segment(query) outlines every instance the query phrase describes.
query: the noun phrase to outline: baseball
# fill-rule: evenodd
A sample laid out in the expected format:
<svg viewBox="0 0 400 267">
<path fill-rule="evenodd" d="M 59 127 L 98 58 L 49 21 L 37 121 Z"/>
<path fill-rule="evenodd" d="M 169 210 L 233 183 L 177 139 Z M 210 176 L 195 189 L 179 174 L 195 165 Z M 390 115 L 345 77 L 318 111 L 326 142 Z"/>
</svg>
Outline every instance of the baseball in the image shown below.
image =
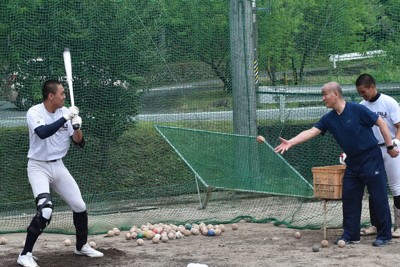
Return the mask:
<svg viewBox="0 0 400 267">
<path fill-rule="evenodd" d="M 144 244 L 144 240 L 140 238 L 138 239 L 137 239 L 136 243 L 137 241 L 137 245 L 142 246 Z"/>
<path fill-rule="evenodd" d="M 120 234 L 120 230 L 117 228 L 113 228 L 113 231 L 115 236 L 119 236 Z"/>
<path fill-rule="evenodd" d="M 65 247 L 66 246 L 70 246 L 71 244 L 71 240 L 69 239 L 65 239 L 64 242 Z"/>
<path fill-rule="evenodd" d="M 89 244 L 90 247 L 95 248 L 96 248 L 97 245 L 96 242 L 92 241 L 90 241 Z"/>
<path fill-rule="evenodd" d="M 327 240 L 322 240 L 321 243 L 321 245 L 323 248 L 328 247 L 329 243 Z"/>
<path fill-rule="evenodd" d="M 131 239 L 136 239 L 136 238 L 138 234 L 136 232 L 132 232 L 131 235 Z"/>
<path fill-rule="evenodd" d="M 202 235 L 207 235 L 208 231 L 207 226 L 206 228 L 205 226 L 201 228 L 200 231 Z"/>
<path fill-rule="evenodd" d="M 299 232 L 295 232 L 295 237 L 296 239 L 300 239 L 301 237 L 301 233 Z"/>
<path fill-rule="evenodd" d="M 192 233 L 188 230 L 184 230 L 183 235 L 186 236 L 190 236 L 191 234 Z"/>
<path fill-rule="evenodd" d="M 221 235 L 222 231 L 219 227 L 215 229 L 214 232 L 216 236 L 217 236 Z"/>
<path fill-rule="evenodd" d="M 127 240 L 133 239 L 132 238 L 131 232 L 130 234 L 129 232 L 125 234 L 126 241 Z"/>
<path fill-rule="evenodd" d="M 115 234 L 116 233 L 112 230 L 109 230 L 107 234 L 107 237 L 113 237 Z"/>
<path fill-rule="evenodd" d="M 169 239 L 167 235 L 161 235 L 161 241 L 164 243 L 168 242 Z"/>
<path fill-rule="evenodd" d="M 261 144 L 267 141 L 265 139 L 263 136 L 259 135 L 256 137 L 256 141 Z"/>
<path fill-rule="evenodd" d="M 234 224 L 236 223 L 232 224 L 231 228 L 232 226 L 232 230 L 237 230 L 238 228 L 238 224 Z"/>
<path fill-rule="evenodd" d="M 178 228 L 178 232 L 179 230 L 182 234 L 186 229 L 183 225 L 179 225 Z"/>
<path fill-rule="evenodd" d="M 152 240 L 152 241 L 154 244 L 158 244 L 160 241 L 160 239 L 156 237 L 155 236 Z"/>
<path fill-rule="evenodd" d="M 214 229 L 209 229 L 207 235 L 210 236 L 215 236 L 215 233 Z"/>
<path fill-rule="evenodd" d="M 346 244 L 344 240 L 339 240 L 338 243 L 338 247 L 342 248 L 345 247 Z"/>
<path fill-rule="evenodd" d="M 182 237 L 182 233 L 179 231 L 177 231 L 175 235 L 177 239 L 180 239 Z"/>
<path fill-rule="evenodd" d="M 197 228 L 191 228 L 190 230 L 191 234 L 196 235 L 200 234 L 199 233 L 199 229 Z"/>
<path fill-rule="evenodd" d="M 175 237 L 175 232 L 174 231 L 170 231 L 170 233 L 169 231 L 167 235 L 169 239 L 175 239 L 176 235 Z"/>
<path fill-rule="evenodd" d="M 314 252 L 319 252 L 320 247 L 318 246 L 320 245 L 315 244 L 317 245 L 313 245 L 312 250 Z"/>
<path fill-rule="evenodd" d="M 149 230 L 148 232 L 147 230 L 147 234 L 146 238 L 149 240 L 154 239 L 152 238 L 156 235 L 151 231 Z"/>
<path fill-rule="evenodd" d="M 8 240 L 4 237 L 1 237 L 0 240 L 0 245 L 4 245 L 7 244 Z"/>
<path fill-rule="evenodd" d="M 190 223 L 186 223 L 188 224 L 185 224 L 185 229 L 190 230 L 191 230 L 192 226 Z"/>
</svg>

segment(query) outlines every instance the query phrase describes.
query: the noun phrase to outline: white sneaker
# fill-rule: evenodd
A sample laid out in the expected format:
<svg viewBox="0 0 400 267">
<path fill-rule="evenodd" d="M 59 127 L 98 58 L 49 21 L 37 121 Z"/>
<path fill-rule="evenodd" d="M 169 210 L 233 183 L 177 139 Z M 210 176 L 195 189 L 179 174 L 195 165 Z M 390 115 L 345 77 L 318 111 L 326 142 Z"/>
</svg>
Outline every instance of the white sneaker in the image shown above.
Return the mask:
<svg viewBox="0 0 400 267">
<path fill-rule="evenodd" d="M 392 233 L 392 237 L 395 238 L 399 238 L 400 236 L 400 228 L 399 226 L 395 226 L 393 229 Z"/>
<path fill-rule="evenodd" d="M 80 255 L 91 257 L 103 257 L 104 255 L 103 253 L 92 248 L 91 248 L 89 244 L 85 244 L 82 248 L 82 249 L 78 251 L 75 246 L 74 250 L 75 254 Z"/>
<path fill-rule="evenodd" d="M 26 255 L 22 255 L 20 254 L 17 260 L 17 263 L 22 266 L 27 267 L 38 267 L 40 266 L 36 263 L 35 259 L 37 259 L 37 258 L 32 256 L 32 253 L 28 252 Z"/>
</svg>

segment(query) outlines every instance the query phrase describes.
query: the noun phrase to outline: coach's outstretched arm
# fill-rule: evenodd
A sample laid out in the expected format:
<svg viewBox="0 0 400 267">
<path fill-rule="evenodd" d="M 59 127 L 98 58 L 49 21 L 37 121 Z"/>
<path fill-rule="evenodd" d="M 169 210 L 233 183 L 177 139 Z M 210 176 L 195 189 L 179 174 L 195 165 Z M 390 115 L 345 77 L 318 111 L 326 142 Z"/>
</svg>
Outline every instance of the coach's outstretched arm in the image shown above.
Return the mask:
<svg viewBox="0 0 400 267">
<path fill-rule="evenodd" d="M 311 128 L 300 133 L 296 136 L 289 140 L 284 139 L 280 137 L 279 138 L 281 142 L 281 144 L 277 146 L 274 150 L 275 150 L 275 152 L 283 154 L 286 151 L 291 147 L 309 140 L 320 134 L 321 132 L 318 128 L 314 127 Z"/>
</svg>

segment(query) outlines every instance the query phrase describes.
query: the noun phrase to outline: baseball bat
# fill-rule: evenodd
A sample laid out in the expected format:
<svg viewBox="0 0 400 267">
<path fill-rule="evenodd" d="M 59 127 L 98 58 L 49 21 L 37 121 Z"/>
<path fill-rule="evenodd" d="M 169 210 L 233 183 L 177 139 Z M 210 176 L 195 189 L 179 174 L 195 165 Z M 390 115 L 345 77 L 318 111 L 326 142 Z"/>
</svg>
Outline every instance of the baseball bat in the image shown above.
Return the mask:
<svg viewBox="0 0 400 267">
<path fill-rule="evenodd" d="M 72 72 L 72 67 L 70 50 L 67 48 L 65 48 L 63 54 L 64 63 L 66 72 L 67 81 L 69 89 L 70 95 L 71 106 L 75 106 L 74 99 L 73 85 Z M 76 124 L 73 124 L 73 129 L 76 130 L 80 128 L 80 125 Z"/>
<path fill-rule="evenodd" d="M 75 106 L 74 99 L 73 86 L 72 71 L 72 67 L 70 50 L 67 48 L 65 48 L 63 54 L 64 63 L 66 72 L 66 76 L 69 89 L 71 105 L 74 106 Z"/>
</svg>

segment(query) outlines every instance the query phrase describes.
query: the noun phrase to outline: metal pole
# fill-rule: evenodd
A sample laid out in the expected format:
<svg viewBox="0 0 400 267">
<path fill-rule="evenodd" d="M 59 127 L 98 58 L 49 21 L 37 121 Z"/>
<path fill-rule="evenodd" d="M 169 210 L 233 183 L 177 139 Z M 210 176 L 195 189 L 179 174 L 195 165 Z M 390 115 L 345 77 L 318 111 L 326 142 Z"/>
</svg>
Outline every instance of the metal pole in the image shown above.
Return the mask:
<svg viewBox="0 0 400 267">
<path fill-rule="evenodd" d="M 235 134 L 254 136 L 256 135 L 256 92 L 254 78 L 254 50 L 253 25 L 253 20 L 252 1 L 244 0 L 230 0 L 230 42 L 231 52 L 232 82 L 233 104 L 233 129 Z"/>
</svg>

